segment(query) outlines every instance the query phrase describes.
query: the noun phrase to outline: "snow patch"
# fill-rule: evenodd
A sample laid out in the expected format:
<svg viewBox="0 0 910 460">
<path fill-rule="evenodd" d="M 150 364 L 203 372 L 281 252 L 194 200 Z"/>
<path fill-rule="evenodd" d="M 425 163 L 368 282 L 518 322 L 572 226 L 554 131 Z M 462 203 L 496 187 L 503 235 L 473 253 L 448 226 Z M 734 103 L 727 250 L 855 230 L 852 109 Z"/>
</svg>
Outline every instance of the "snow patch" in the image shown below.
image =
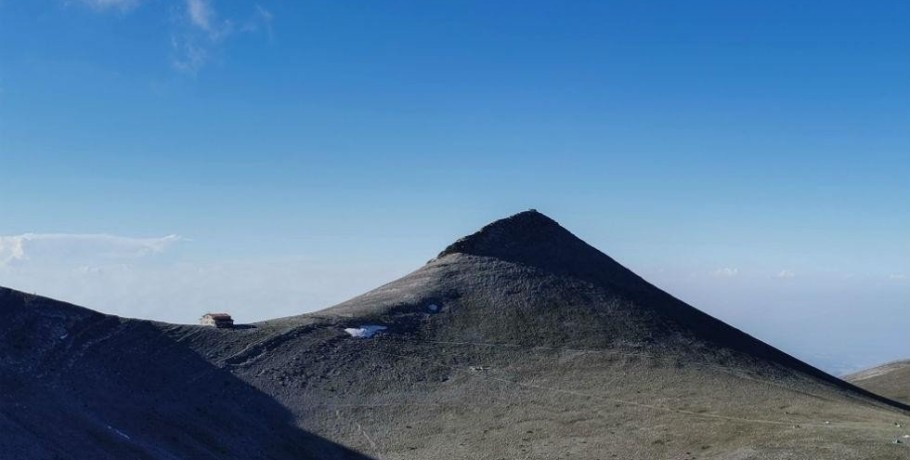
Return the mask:
<svg viewBox="0 0 910 460">
<path fill-rule="evenodd" d="M 358 338 L 370 338 L 378 332 L 388 329 L 386 326 L 374 325 L 367 325 L 356 328 L 347 328 L 343 330 L 353 337 Z"/>
<path fill-rule="evenodd" d="M 109 425 L 108 424 L 107 428 L 113 431 L 120 436 L 128 440 L 132 439 L 127 435 L 121 431 Z"/>
<path fill-rule="evenodd" d="M 431 312 L 436 312 L 439 310 L 439 306 L 435 304 L 431 304 L 426 308 Z"/>
</svg>

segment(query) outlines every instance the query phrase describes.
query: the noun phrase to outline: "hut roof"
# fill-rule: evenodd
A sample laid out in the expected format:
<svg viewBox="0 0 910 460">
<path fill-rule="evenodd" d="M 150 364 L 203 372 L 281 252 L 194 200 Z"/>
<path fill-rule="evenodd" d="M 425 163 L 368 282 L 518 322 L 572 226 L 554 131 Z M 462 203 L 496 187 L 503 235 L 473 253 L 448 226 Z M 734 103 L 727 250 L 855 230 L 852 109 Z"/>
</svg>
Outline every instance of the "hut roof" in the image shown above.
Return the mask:
<svg viewBox="0 0 910 460">
<path fill-rule="evenodd" d="M 204 317 L 209 317 L 216 320 L 230 320 L 231 318 L 230 314 L 226 313 L 207 313 Z"/>
</svg>

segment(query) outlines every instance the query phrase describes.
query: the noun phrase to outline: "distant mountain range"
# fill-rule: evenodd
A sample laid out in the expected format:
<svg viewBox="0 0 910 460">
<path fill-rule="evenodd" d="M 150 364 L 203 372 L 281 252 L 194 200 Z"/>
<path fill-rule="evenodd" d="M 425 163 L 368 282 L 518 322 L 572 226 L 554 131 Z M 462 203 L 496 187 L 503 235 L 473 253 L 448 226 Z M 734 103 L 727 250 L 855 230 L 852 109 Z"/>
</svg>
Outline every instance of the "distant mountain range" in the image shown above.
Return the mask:
<svg viewBox="0 0 910 460">
<path fill-rule="evenodd" d="M 864 383 L 870 378 L 851 379 L 871 392 L 835 378 L 702 312 L 661 291 L 538 212 L 530 210 L 493 223 L 456 242 L 413 273 L 339 305 L 318 312 L 225 329 L 120 318 L 25 293 L 0 288 L 0 452 L 17 459 L 304 459 L 779 459 L 907 459 L 910 407 L 885 397 L 900 397 Z"/>
</svg>

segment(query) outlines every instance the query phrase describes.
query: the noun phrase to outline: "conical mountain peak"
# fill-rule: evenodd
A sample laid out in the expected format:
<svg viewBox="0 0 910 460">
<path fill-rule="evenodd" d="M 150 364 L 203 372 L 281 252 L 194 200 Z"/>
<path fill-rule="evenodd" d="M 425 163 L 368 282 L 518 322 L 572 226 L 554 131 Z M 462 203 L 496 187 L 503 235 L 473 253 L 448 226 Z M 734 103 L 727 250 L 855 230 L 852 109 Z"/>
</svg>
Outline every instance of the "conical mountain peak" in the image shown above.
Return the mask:
<svg viewBox="0 0 910 460">
<path fill-rule="evenodd" d="M 554 220 L 535 210 L 531 209 L 493 222 L 474 233 L 458 240 L 440 253 L 440 257 L 454 253 L 499 257 L 525 250 L 539 250 L 546 246 L 550 246 L 566 239 L 576 239 L 573 235 L 563 228 Z"/>
<path fill-rule="evenodd" d="M 708 361 L 734 359 L 743 366 L 763 363 L 793 370 L 836 385 L 841 384 L 838 380 L 688 305 L 649 283 L 608 256 L 577 237 L 550 218 L 531 209 L 491 223 L 450 245 L 434 260 L 407 276 L 319 313 L 322 317 L 339 318 L 346 324 L 381 324 L 387 326 L 390 334 L 426 335 L 430 340 L 457 343 L 467 342 L 557 347 L 591 350 L 629 347 L 687 360 Z"/>
<path fill-rule="evenodd" d="M 615 288 L 638 289 L 646 282 L 611 258 L 574 235 L 548 216 L 532 209 L 492 222 L 473 234 L 463 237 L 442 251 L 437 258 L 441 258 L 454 254 L 462 254 L 487 257 L 534 267 L 550 272 L 566 274 L 597 283 L 605 284 Z"/>
</svg>

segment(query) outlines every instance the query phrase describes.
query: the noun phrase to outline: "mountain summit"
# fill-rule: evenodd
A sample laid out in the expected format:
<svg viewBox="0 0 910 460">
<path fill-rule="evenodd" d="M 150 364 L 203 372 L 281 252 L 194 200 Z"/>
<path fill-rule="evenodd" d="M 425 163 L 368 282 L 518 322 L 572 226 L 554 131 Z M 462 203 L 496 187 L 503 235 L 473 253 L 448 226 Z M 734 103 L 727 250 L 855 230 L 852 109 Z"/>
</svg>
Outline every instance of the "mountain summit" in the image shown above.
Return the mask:
<svg viewBox="0 0 910 460">
<path fill-rule="evenodd" d="M 906 459 L 906 446 L 895 442 L 895 423 L 910 426 L 908 407 L 854 387 L 720 321 L 660 290 L 537 211 L 527 211 L 492 223 L 449 246 L 430 262 L 404 277 L 328 309 L 227 330 L 115 318 L 35 296 L 0 290 L 0 450 L 12 458 L 289 459 L 591 459 L 861 458 Z"/>
<path fill-rule="evenodd" d="M 474 233 L 458 240 L 440 253 L 439 258 L 449 254 L 458 253 L 495 257 L 519 261 L 534 253 L 564 252 L 567 247 L 578 246 L 582 242 L 552 219 L 533 209 L 491 223 Z"/>
<path fill-rule="evenodd" d="M 586 243 L 561 226 L 556 221 L 533 209 L 494 222 L 485 226 L 475 233 L 460 239 L 449 246 L 439 254 L 438 259 L 453 254 L 463 254 L 494 258 L 509 262 L 526 265 L 549 271 L 568 274 L 584 279 L 611 284 L 629 289 L 641 288 L 641 279 L 606 255 Z"/>
</svg>

